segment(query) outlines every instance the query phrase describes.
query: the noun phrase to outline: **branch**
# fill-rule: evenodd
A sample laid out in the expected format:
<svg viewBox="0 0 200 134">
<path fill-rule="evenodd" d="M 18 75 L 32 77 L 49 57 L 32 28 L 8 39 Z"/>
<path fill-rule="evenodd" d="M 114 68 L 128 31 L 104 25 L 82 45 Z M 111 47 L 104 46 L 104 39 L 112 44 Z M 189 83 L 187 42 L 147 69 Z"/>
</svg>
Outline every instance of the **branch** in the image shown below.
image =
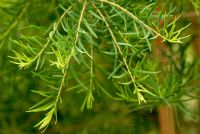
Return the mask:
<svg viewBox="0 0 200 134">
<path fill-rule="evenodd" d="M 123 61 L 125 65 L 129 75 L 131 79 L 133 84 L 134 84 L 135 90 L 134 92 L 136 92 L 138 99 L 139 103 L 139 105 L 141 101 L 145 102 L 145 100 L 141 94 L 140 93 L 137 87 L 136 80 L 135 82 L 135 77 L 133 77 L 128 65 L 128 64 L 124 56 L 123 57 L 123 53 L 118 43 L 117 42 L 116 38 L 113 33 L 113 32 L 110 27 L 108 23 L 103 15 L 99 9 L 93 4 L 94 7 L 102 18 L 102 19 L 106 25 L 113 39 L 114 43 L 114 44 L 118 50 L 120 54 L 122 57 Z M 141 87 L 143 86 L 139 84 L 139 87 Z"/>
<path fill-rule="evenodd" d="M 131 12 L 119 5 L 113 2 L 106 0 L 100 0 L 98 1 L 103 2 L 111 5 L 112 6 L 113 6 L 119 9 L 130 17 L 135 21 L 144 27 L 152 32 L 157 36 L 161 37 L 164 41 L 166 40 L 173 43 L 183 43 L 179 40 L 184 38 L 178 38 L 178 35 L 179 37 L 181 31 L 185 29 L 187 26 L 183 28 L 182 29 L 175 32 L 173 33 L 175 34 L 168 35 L 170 33 L 165 33 L 167 34 L 167 37 L 164 36 L 152 28 L 146 24 L 136 16 L 131 13 Z M 176 25 L 175 24 L 175 22 L 176 22 L 175 20 L 172 24 Z M 173 37 L 171 36 L 173 35 Z M 174 28 L 173 29 L 174 31 Z"/>
<path fill-rule="evenodd" d="M 80 28 L 82 21 L 84 13 L 86 8 L 87 0 L 85 0 L 81 13 L 78 23 L 78 25 L 76 33 L 74 45 L 76 45 L 78 41 Z"/>
</svg>

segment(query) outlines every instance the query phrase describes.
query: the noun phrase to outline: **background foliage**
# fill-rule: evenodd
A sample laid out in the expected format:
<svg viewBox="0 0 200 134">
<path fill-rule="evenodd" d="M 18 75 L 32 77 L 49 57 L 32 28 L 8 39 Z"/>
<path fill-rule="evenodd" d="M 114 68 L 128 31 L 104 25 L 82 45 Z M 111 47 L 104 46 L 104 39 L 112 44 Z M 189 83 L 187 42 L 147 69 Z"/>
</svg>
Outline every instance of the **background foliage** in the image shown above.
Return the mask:
<svg viewBox="0 0 200 134">
<path fill-rule="evenodd" d="M 40 133 L 34 126 L 47 133 L 133 133 L 159 133 L 159 126 L 157 108 L 164 106 L 172 107 L 175 111 L 178 131 L 188 133 L 198 133 L 199 131 L 195 125 L 189 125 L 186 123 L 198 125 L 198 102 L 197 100 L 199 92 L 199 60 L 197 55 L 195 55 L 194 40 L 198 38 L 199 32 L 195 32 L 191 15 L 198 15 L 199 0 L 181 1 L 164 1 L 159 0 L 145 1 L 116 0 L 112 1 L 104 0 L 80 0 L 75 2 L 71 0 L 67 1 L 61 0 L 44 1 L 34 0 L 30 1 L 20 0 L 1 0 L 0 5 L 0 55 L 0 89 L 1 95 L 0 116 L 0 133 Z M 187 126 L 185 130 L 180 129 L 179 125 Z"/>
</svg>

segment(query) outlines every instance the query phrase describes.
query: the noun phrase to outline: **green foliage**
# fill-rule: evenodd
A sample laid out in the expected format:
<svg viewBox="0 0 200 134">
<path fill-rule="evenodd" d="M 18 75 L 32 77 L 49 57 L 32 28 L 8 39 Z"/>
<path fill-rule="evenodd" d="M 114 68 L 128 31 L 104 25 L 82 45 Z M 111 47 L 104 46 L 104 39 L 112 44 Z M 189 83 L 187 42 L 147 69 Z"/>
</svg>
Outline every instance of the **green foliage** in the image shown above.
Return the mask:
<svg viewBox="0 0 200 134">
<path fill-rule="evenodd" d="M 30 108 L 27 112 L 31 112 L 42 113 L 43 117 L 35 126 L 44 132 L 53 119 L 57 124 L 59 107 L 62 106 L 64 96 L 66 97 L 71 92 L 80 94 L 82 101 L 81 110 L 88 109 L 92 109 L 94 102 L 99 95 L 108 97 L 116 101 L 121 101 L 128 102 L 133 110 L 149 109 L 151 110 L 163 104 L 168 105 L 178 105 L 179 108 L 184 101 L 183 97 L 187 96 L 188 100 L 196 98 L 193 95 L 199 91 L 196 86 L 192 84 L 198 77 L 196 71 L 197 62 L 187 58 L 188 45 L 187 41 L 194 39 L 187 34 L 183 34 L 184 29 L 188 29 L 189 23 L 181 25 L 179 22 L 181 15 L 173 15 L 177 12 L 176 5 L 170 5 L 169 1 L 161 5 L 162 1 L 157 0 L 148 2 L 144 1 L 111 0 L 80 0 L 76 2 L 72 1 L 58 1 L 52 0 L 52 2 L 35 0 L 33 1 L 22 1 L 18 2 L 0 2 L 1 10 L 0 14 L 8 14 L 5 20 L 9 20 L 9 24 L 3 24 L 0 38 L 2 50 L 6 49 L 6 45 L 10 46 L 9 58 L 11 62 L 17 65 L 21 70 L 26 69 L 33 74 L 34 78 L 41 81 L 41 86 L 36 87 L 32 92 L 43 98 Z M 168 45 L 169 51 L 165 54 L 170 64 L 165 66 L 161 65 L 157 57 L 151 57 L 152 53 L 152 42 L 157 39 L 160 39 Z M 39 11 L 42 16 L 44 13 L 44 21 L 35 16 Z M 199 1 L 191 0 L 193 6 L 197 9 Z M 181 62 L 177 62 L 172 57 L 177 54 Z M 21 5 L 19 9 L 15 9 L 17 4 Z M 11 10 L 18 11 L 17 15 Z M 172 50 L 176 47 L 178 47 L 177 51 Z M 73 99 L 77 98 L 76 94 Z M 32 8 L 39 10 L 31 10 Z"/>
</svg>

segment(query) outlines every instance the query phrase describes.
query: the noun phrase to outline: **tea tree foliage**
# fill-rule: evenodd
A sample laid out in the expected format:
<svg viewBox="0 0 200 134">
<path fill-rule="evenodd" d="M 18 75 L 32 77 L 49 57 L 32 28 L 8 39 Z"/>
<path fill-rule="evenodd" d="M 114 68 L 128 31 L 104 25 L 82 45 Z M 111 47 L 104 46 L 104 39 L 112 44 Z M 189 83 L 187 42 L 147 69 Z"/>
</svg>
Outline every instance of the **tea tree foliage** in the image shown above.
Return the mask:
<svg viewBox="0 0 200 134">
<path fill-rule="evenodd" d="M 189 25 L 179 25 L 179 19 L 182 15 L 173 15 L 178 12 L 175 6 L 166 1 L 163 5 L 161 0 L 150 1 L 124 0 L 79 0 L 75 2 L 71 0 L 50 1 L 41 1 L 37 0 L 29 1 L 2 1 L 2 12 L 11 15 L 6 18 L 8 24 L 3 24 L 2 33 L 0 37 L 2 50 L 9 44 L 12 48 L 12 53 L 9 57 L 11 62 L 17 65 L 22 70 L 28 70 L 37 78 L 44 82 L 44 89 L 33 90 L 32 92 L 43 97 L 38 103 L 32 106 L 27 112 L 41 112 L 44 116 L 35 126 L 44 131 L 48 126 L 52 119 L 57 123 L 57 112 L 62 104 L 62 98 L 67 97 L 68 92 L 76 92 L 81 94 L 84 98 L 82 103 L 81 110 L 92 108 L 95 98 L 99 93 L 103 93 L 115 101 L 123 101 L 128 102 L 136 109 L 148 108 L 152 109 L 163 103 L 170 105 L 175 102 L 181 102 L 182 96 L 187 95 L 190 99 L 192 96 L 187 92 L 191 89 L 186 89 L 190 81 L 194 80 L 193 72 L 189 72 L 188 69 L 194 67 L 194 64 L 184 68 L 176 68 L 176 65 L 170 65 L 165 68 L 161 68 L 155 61 L 157 57 L 151 58 L 152 42 L 157 39 L 161 39 L 163 42 L 167 42 L 169 46 L 177 45 L 184 46 L 184 40 L 190 39 L 189 35 L 183 35 L 182 33 Z M 40 9 L 45 14 L 40 14 L 46 19 L 41 19 L 35 16 Z M 198 8 L 198 1 L 191 1 L 195 8 Z M 172 58 L 168 56 L 170 61 L 173 62 Z M 107 63 L 106 67 L 101 63 Z M 49 14 L 44 11 L 48 10 Z M 163 71 L 167 71 L 166 75 Z M 43 24 L 50 24 L 48 26 Z M 184 59 L 180 64 L 185 61 Z"/>
</svg>

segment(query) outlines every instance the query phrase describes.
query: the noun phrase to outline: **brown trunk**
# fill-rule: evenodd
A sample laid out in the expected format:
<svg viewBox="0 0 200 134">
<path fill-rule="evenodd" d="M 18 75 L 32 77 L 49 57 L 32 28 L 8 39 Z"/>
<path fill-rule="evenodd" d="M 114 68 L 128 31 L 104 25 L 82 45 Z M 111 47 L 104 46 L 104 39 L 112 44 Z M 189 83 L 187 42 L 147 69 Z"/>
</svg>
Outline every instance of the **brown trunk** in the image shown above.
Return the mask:
<svg viewBox="0 0 200 134">
<path fill-rule="evenodd" d="M 168 107 L 160 107 L 158 110 L 159 121 L 160 127 L 160 134 L 176 134 L 175 127 L 176 129 L 175 125 L 174 116 L 173 112 L 174 113 L 172 108 Z"/>
<path fill-rule="evenodd" d="M 160 106 L 158 109 L 158 115 L 160 131 L 160 134 L 176 134 L 175 124 L 174 119 L 174 112 L 172 108 L 165 106 L 166 107 Z M 168 64 L 167 58 L 161 54 L 166 51 L 167 51 L 168 48 L 166 46 L 162 41 L 163 40 L 159 38 L 157 39 L 156 39 L 154 43 L 152 52 L 153 52 L 153 56 L 156 57 L 160 57 L 160 63 L 164 65 Z"/>
<path fill-rule="evenodd" d="M 200 22 L 198 18 L 199 17 L 196 17 L 192 19 L 192 28 L 193 28 L 195 32 L 196 38 L 193 43 L 193 46 L 196 53 L 197 58 L 199 58 L 200 54 Z M 199 101 L 197 107 L 199 110 L 200 108 L 200 101 L 198 100 Z M 200 126 L 200 117 L 197 124 L 197 126 Z M 197 127 L 197 131 L 200 132 L 200 127 Z M 197 96 L 200 96 L 200 93 L 198 93 Z M 200 114 L 200 109 L 199 111 L 199 116 Z M 200 82 L 199 80 L 198 83 Z"/>
</svg>

